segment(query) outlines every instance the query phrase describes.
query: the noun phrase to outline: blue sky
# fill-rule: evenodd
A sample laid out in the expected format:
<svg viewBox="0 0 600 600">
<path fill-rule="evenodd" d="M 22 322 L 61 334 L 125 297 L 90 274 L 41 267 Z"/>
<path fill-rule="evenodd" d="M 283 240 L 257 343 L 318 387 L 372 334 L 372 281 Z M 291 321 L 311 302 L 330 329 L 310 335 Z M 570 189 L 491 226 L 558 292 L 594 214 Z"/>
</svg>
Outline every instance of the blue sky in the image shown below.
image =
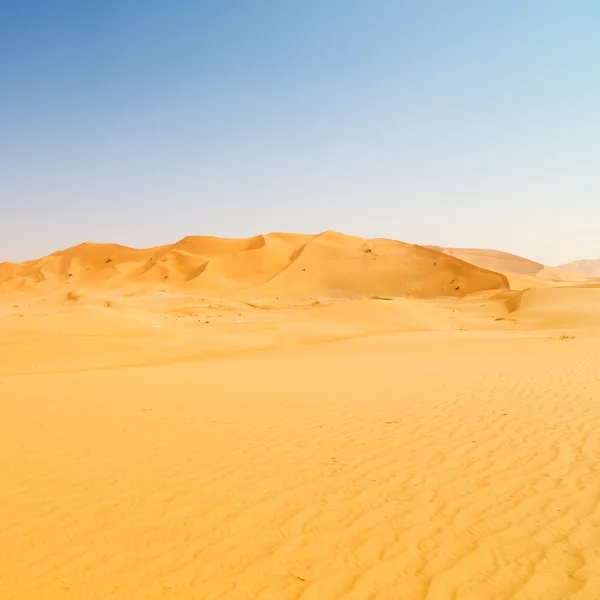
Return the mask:
<svg viewBox="0 0 600 600">
<path fill-rule="evenodd" d="M 317 232 L 328 228 L 368 237 L 389 237 L 415 243 L 500 248 L 553 264 L 575 259 L 600 257 L 600 4 L 595 0 L 448 1 L 356 0 L 21 0 L 0 0 L 0 260 L 27 260 L 87 240 L 147 246 L 172 242 L 186 235 L 246 236 L 269 231 Z"/>
</svg>

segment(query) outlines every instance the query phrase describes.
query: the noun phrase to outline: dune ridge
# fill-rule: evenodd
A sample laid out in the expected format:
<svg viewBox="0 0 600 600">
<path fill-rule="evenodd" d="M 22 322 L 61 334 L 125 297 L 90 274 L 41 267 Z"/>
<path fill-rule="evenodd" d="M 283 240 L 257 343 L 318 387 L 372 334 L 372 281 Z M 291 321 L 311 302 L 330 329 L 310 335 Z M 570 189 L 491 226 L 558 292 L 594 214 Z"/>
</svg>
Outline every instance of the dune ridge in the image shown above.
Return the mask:
<svg viewBox="0 0 600 600">
<path fill-rule="evenodd" d="M 65 286 L 122 286 L 126 284 L 160 285 L 164 287 L 185 287 L 222 293 L 238 290 L 254 290 L 257 294 L 280 295 L 298 297 L 309 294 L 331 295 L 340 297 L 369 294 L 424 297 L 450 296 L 459 297 L 482 290 L 508 288 L 507 277 L 432 250 L 391 240 L 376 239 L 368 240 L 331 231 L 314 235 L 306 235 L 273 233 L 244 239 L 232 239 L 198 236 L 187 236 L 174 244 L 146 249 L 136 249 L 114 244 L 86 243 L 54 253 L 40 259 L 19 264 L 0 263 L 0 291 L 19 289 L 49 291 Z"/>
</svg>

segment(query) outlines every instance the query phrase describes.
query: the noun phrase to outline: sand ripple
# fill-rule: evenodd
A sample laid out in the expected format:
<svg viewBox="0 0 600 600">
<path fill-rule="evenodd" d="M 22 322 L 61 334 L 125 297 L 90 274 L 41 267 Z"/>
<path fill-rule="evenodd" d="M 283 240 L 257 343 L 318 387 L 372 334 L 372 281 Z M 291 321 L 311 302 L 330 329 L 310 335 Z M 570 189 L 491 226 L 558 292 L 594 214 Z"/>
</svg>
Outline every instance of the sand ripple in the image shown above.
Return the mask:
<svg viewBox="0 0 600 600">
<path fill-rule="evenodd" d="M 38 598 L 133 599 L 137 598 L 303 600 L 351 599 L 462 600 L 501 599 L 594 600 L 600 591 L 600 376 L 600 340 L 461 336 L 456 332 L 440 336 L 392 335 L 180 365 L 0 378 L 2 502 L 0 506 L 0 585 L 3 597 L 15 600 Z"/>
</svg>

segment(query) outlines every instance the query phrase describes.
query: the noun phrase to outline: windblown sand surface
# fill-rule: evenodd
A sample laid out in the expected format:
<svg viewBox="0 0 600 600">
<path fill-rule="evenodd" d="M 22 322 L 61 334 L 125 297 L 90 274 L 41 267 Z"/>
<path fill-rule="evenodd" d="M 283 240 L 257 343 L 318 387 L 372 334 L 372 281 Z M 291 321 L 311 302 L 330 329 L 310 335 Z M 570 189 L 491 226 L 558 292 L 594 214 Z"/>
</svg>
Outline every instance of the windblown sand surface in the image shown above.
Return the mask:
<svg viewBox="0 0 600 600">
<path fill-rule="evenodd" d="M 600 287 L 593 284 L 565 284 L 510 291 L 505 277 L 433 251 L 389 241 L 368 241 L 337 235 L 278 237 L 249 242 L 190 238 L 157 267 L 155 252 L 89 245 L 24 265 L 0 265 L 0 531 L 0 599 L 223 599 L 300 600 L 598 599 L 600 585 Z M 260 253 L 275 238 L 279 251 Z"/>
</svg>

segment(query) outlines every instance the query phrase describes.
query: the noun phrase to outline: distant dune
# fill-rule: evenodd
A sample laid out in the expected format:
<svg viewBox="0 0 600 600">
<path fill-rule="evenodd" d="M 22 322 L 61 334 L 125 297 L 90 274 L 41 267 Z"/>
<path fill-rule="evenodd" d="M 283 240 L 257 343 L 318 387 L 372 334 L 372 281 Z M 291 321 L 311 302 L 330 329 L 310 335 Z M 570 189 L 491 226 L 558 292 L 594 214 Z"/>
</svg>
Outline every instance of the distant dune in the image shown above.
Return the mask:
<svg viewBox="0 0 600 600">
<path fill-rule="evenodd" d="M 600 259 L 591 259 L 586 260 L 581 260 L 568 263 L 561 266 L 558 268 L 578 271 L 585 274 L 590 277 L 600 278 Z"/>
<path fill-rule="evenodd" d="M 372 295 L 430 298 L 443 296 L 460 297 L 478 291 L 508 289 L 508 281 L 504 275 L 428 248 L 385 239 L 368 240 L 331 231 L 315 235 L 273 233 L 245 239 L 230 239 L 210 237 L 187 237 L 174 244 L 147 249 L 136 249 L 114 244 L 86 243 L 54 253 L 43 258 L 18 264 L 0 263 L 0 290 L 28 290 L 49 291 L 69 287 L 117 287 L 132 284 L 191 289 L 223 294 L 245 291 L 258 295 L 296 297 L 320 295 L 328 297 L 361 297 Z"/>
<path fill-rule="evenodd" d="M 517 287 L 531 287 L 544 286 L 543 282 L 575 282 L 584 281 L 588 278 L 588 274 L 571 266 L 553 267 L 512 254 L 506 252 L 490 249 L 458 248 L 447 248 L 436 246 L 428 246 L 428 247 L 455 257 L 480 267 L 508 275 L 511 282 L 517 284 Z"/>
</svg>

